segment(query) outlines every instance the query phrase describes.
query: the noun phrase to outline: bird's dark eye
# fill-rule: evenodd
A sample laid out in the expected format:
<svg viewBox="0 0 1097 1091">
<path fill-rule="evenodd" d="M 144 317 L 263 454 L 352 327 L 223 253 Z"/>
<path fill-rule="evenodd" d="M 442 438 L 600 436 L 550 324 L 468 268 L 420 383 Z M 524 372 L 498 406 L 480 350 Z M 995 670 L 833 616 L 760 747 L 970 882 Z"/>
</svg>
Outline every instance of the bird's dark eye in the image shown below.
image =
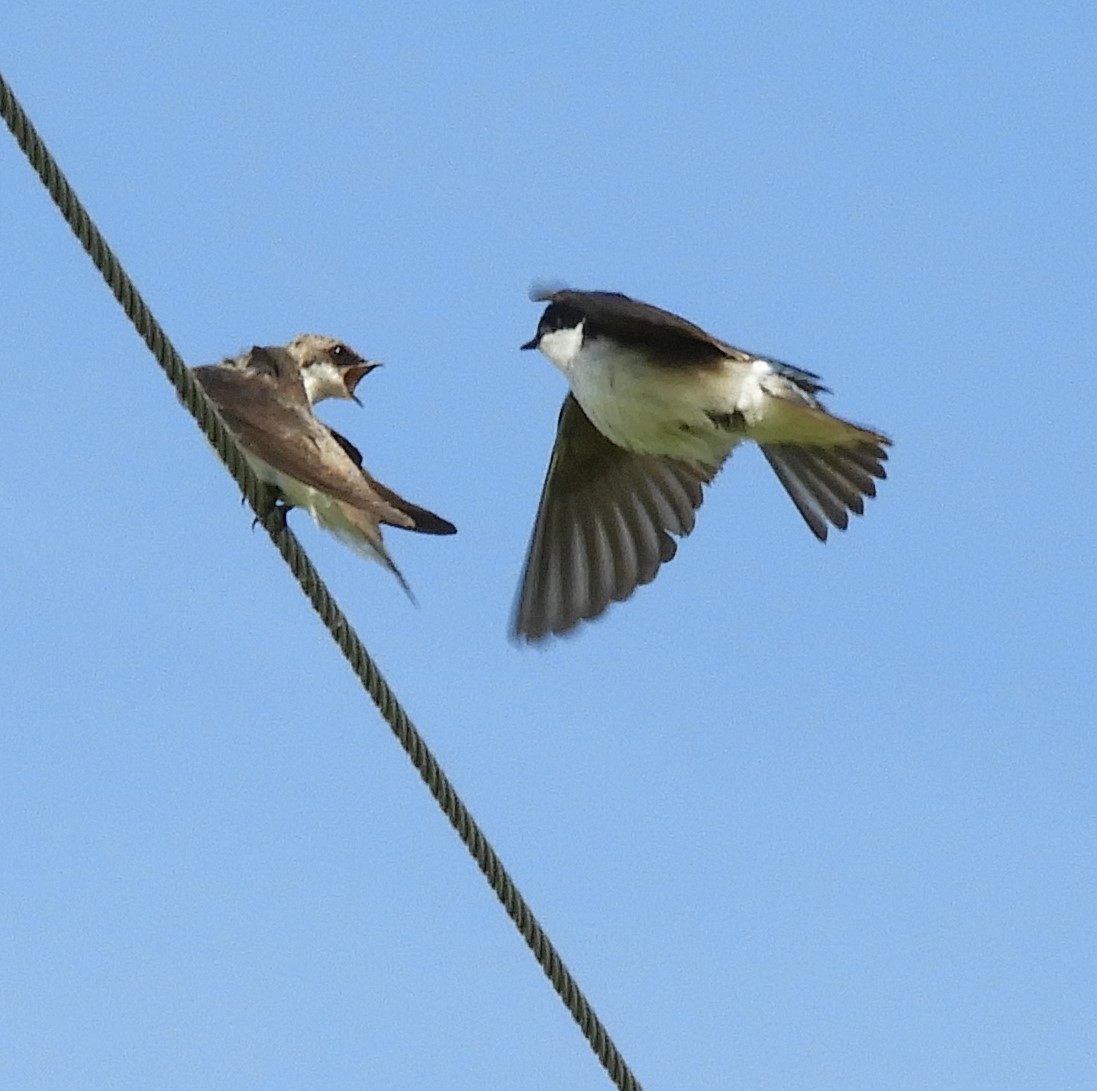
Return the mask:
<svg viewBox="0 0 1097 1091">
<path fill-rule="evenodd" d="M 347 345 L 337 344 L 330 350 L 332 356 L 337 359 L 341 358 L 348 353 Z"/>
</svg>

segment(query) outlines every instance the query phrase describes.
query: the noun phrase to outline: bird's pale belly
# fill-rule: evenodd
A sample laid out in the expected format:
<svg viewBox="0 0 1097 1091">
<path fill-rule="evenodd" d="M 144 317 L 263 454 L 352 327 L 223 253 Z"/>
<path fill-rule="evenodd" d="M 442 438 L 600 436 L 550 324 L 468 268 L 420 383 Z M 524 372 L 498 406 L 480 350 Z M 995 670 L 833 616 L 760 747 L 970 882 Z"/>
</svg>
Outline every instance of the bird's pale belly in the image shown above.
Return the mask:
<svg viewBox="0 0 1097 1091">
<path fill-rule="evenodd" d="M 709 372 L 701 374 L 691 369 L 675 373 L 637 361 L 626 367 L 586 367 L 570 375 L 574 395 L 592 422 L 605 436 L 620 447 L 636 452 L 710 462 L 723 459 L 731 448 L 743 438 L 744 418 L 735 408 L 739 391 L 732 389 L 727 376 Z"/>
<path fill-rule="evenodd" d="M 244 452 L 261 482 L 276 487 L 287 506 L 306 509 L 318 525 L 333 534 L 351 548 L 364 556 L 385 563 L 372 542 L 348 514 L 353 511 L 352 506 L 275 468 L 252 454 Z"/>
</svg>

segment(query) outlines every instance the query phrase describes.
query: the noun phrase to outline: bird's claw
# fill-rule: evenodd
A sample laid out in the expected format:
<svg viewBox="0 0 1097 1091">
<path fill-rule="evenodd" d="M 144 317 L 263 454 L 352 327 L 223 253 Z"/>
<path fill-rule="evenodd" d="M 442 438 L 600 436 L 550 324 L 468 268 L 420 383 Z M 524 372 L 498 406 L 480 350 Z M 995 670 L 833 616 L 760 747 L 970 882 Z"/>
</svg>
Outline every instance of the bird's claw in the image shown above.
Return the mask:
<svg viewBox="0 0 1097 1091">
<path fill-rule="evenodd" d="M 282 500 L 275 490 L 268 488 L 266 510 L 256 515 L 252 524 L 253 528 L 260 523 L 271 533 L 277 533 L 286 529 L 286 515 L 291 507 Z"/>
</svg>

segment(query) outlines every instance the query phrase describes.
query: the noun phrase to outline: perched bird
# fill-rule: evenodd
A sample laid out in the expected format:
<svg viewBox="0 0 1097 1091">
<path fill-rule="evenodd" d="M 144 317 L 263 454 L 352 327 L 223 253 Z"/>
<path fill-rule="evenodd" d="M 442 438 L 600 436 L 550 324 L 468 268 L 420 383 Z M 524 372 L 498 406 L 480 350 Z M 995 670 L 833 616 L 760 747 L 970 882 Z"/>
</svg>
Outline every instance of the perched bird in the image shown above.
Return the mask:
<svg viewBox="0 0 1097 1091">
<path fill-rule="evenodd" d="M 193 368 L 194 374 L 245 451 L 246 456 L 260 480 L 274 488 L 288 507 L 299 506 L 308 510 L 318 524 L 363 555 L 379 561 L 392 572 L 410 596 L 410 587 L 382 544 L 381 524 L 432 534 L 453 534 L 457 530 L 450 522 L 406 500 L 373 478 L 363 466 L 361 453 L 351 442 L 319 420 L 312 412 L 311 402 L 327 397 L 354 398 L 358 381 L 378 364 L 365 360 L 343 343 L 322 335 L 304 334 L 282 347 L 252 347 L 249 351 L 214 365 Z"/>
<path fill-rule="evenodd" d="M 520 348 L 538 349 L 566 376 L 571 389 L 564 401 L 512 619 L 513 636 L 530 642 L 569 631 L 581 620 L 597 618 L 611 602 L 625 600 L 675 555 L 678 537 L 691 533 L 704 491 L 733 449 L 745 439 L 756 442 L 813 534 L 825 542 L 829 524 L 845 530 L 850 513 L 863 514 L 864 498 L 876 495 L 875 479 L 884 479 L 889 437 L 831 415 L 816 397 L 827 390 L 813 373 L 735 348 L 676 315 L 616 292 L 565 290 L 534 292 L 533 301 L 548 302 L 534 337 Z"/>
</svg>

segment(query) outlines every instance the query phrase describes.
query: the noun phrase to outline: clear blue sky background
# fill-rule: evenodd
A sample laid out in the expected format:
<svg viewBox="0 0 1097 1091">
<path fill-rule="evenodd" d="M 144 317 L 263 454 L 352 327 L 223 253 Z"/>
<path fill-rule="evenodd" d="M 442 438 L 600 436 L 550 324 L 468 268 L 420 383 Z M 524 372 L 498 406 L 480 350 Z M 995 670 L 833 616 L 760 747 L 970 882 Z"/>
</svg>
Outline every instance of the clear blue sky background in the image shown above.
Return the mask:
<svg viewBox="0 0 1097 1091">
<path fill-rule="evenodd" d="M 323 407 L 382 479 L 460 525 L 454 540 L 388 535 L 421 605 L 297 513 L 291 522 L 647 1088 L 1079 1089 L 1097 1086 L 1097 796 L 1093 366 L 1097 272 L 1097 17 L 1091 4 L 698 4 L 134 3 L 35 5 L 18 0 L 3 11 L 0 67 L 184 357 L 195 364 L 307 330 L 335 333 L 387 365 L 363 384 L 364 404 Z M 0 142 L 0 423 L 5 463 L 0 762 L 0 1085 L 11 1087 L 603 1089 L 609 1082 L 490 892 L 142 345 L 7 135 Z M 709 494 L 695 532 L 655 583 L 572 639 L 539 651 L 511 647 L 505 629 L 565 385 L 543 357 L 517 352 L 540 314 L 525 294 L 536 278 L 625 291 L 686 315 L 721 337 L 821 373 L 836 392 L 830 406 L 895 436 L 891 475 L 862 521 L 818 546 L 754 449 L 738 452 Z"/>
</svg>

